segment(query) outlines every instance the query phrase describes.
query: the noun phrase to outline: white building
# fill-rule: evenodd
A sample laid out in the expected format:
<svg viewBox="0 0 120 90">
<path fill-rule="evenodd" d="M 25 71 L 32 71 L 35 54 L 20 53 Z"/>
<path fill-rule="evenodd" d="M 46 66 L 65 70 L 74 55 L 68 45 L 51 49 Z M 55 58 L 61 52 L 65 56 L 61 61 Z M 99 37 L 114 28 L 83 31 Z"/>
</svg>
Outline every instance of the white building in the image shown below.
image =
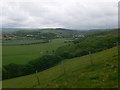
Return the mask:
<svg viewBox="0 0 120 90">
<path fill-rule="evenodd" d="M 28 37 L 32 37 L 34 35 L 30 34 L 25 35 Z"/>
<path fill-rule="evenodd" d="M 73 38 L 75 38 L 86 37 L 84 35 L 73 35 Z"/>
</svg>

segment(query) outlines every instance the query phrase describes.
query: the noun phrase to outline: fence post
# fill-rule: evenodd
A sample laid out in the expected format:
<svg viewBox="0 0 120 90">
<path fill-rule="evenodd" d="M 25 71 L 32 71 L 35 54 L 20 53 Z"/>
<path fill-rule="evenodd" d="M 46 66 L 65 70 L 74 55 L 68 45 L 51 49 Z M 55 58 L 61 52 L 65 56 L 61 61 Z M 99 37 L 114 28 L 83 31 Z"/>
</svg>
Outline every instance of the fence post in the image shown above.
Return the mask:
<svg viewBox="0 0 120 90">
<path fill-rule="evenodd" d="M 119 42 L 116 42 L 116 46 L 118 47 L 119 46 Z"/>
<path fill-rule="evenodd" d="M 62 66 L 64 71 L 64 76 L 66 73 L 65 67 L 63 61 L 61 61 Z"/>
<path fill-rule="evenodd" d="M 39 79 L 37 70 L 36 69 L 36 74 L 38 85 L 40 85 L 40 80 Z"/>
<path fill-rule="evenodd" d="M 91 51 L 89 51 L 89 55 L 92 66 L 93 64 L 93 59 L 92 61 Z"/>
</svg>

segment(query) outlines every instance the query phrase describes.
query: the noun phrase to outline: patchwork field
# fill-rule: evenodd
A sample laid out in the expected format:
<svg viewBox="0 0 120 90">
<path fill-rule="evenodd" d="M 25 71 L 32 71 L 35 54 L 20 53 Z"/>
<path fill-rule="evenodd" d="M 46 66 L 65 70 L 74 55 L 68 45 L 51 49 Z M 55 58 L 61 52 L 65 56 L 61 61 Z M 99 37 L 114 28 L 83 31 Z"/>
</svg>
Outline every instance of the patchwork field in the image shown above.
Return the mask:
<svg viewBox="0 0 120 90">
<path fill-rule="evenodd" d="M 3 81 L 3 88 L 51 88 L 49 87 L 56 88 L 78 88 L 76 87 L 85 88 L 114 88 L 118 87 L 118 48 L 114 47 L 115 48 L 108 49 L 91 55 L 93 62 L 93 66 L 90 62 L 90 56 L 88 55 L 76 58 L 65 60 L 63 63 L 51 68 L 46 70 L 42 72 L 40 72 L 37 74 L 39 75 L 34 74 L 25 76 L 12 79 L 6 80 Z M 37 76 L 38 76 L 40 81 L 40 85 L 38 85 L 37 78 Z M 64 74 L 64 70 L 65 68 L 65 72 Z M 64 64 L 64 69 L 63 67 Z"/>
<path fill-rule="evenodd" d="M 53 50 L 55 50 L 59 47 L 63 45 L 64 45 L 68 44 L 63 42 L 67 39 L 63 38 L 64 39 L 60 38 L 62 39 L 55 39 L 48 43 L 44 43 L 31 45 L 17 45 L 3 46 L 2 50 L 3 49 L 2 55 L 3 53 L 3 65 L 11 63 L 22 64 L 26 64 L 28 61 L 33 60 L 40 57 L 41 56 L 47 53 L 48 54 L 52 54 L 53 52 Z"/>
</svg>

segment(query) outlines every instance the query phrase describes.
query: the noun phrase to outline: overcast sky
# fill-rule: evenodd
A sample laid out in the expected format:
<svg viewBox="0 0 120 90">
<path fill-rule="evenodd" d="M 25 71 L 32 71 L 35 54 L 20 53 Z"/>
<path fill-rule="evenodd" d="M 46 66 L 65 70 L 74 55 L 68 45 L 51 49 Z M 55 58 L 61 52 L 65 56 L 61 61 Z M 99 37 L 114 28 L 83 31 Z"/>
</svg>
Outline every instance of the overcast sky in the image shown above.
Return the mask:
<svg viewBox="0 0 120 90">
<path fill-rule="evenodd" d="M 2 8 L 2 14 L 0 14 L 0 21 L 2 25 L 3 28 L 55 28 L 59 27 L 60 28 L 79 29 L 94 29 L 113 28 L 117 28 L 118 26 L 118 6 L 118 2 L 117 2 L 113 0 L 105 1 L 107 2 L 100 0 L 93 1 L 95 2 L 88 0 L 58 0 L 42 0 L 38 2 L 34 1 L 26 2 L 15 2 L 15 0 L 11 2 L 5 1 L 4 1 L 0 4 L 0 8 Z M 25 0 L 21 0 L 23 1 Z"/>
</svg>

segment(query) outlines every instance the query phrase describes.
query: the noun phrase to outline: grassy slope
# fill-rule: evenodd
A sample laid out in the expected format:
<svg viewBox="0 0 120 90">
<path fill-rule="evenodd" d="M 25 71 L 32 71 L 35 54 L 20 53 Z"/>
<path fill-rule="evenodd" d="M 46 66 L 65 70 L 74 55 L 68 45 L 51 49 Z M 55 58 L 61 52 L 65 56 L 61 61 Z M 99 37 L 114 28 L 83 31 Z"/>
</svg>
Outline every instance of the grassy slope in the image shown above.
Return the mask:
<svg viewBox="0 0 120 90">
<path fill-rule="evenodd" d="M 66 70 L 66 74 L 64 76 L 63 71 L 63 69 L 61 64 L 58 65 L 42 72 L 38 73 L 38 74 L 40 81 L 40 85 L 37 84 L 37 82 L 36 75 L 34 74 L 26 76 L 16 78 L 3 81 L 3 87 L 6 88 L 44 88 L 42 87 L 47 88 L 51 87 L 58 88 L 65 88 L 69 87 L 73 88 L 77 87 L 84 88 L 90 87 L 88 88 L 97 87 L 117 87 L 118 85 L 117 80 L 118 76 L 117 71 L 117 56 L 118 58 L 117 48 L 115 47 L 104 51 L 93 54 L 92 53 L 92 58 L 94 62 L 94 65 L 91 65 L 90 62 L 89 55 L 84 56 L 67 60 L 64 61 L 64 65 Z"/>
<path fill-rule="evenodd" d="M 49 43 L 38 44 L 34 45 L 25 45 L 11 46 L 3 46 L 3 64 L 15 63 L 20 64 L 24 64 L 31 60 L 33 60 L 37 58 L 46 53 L 47 49 L 48 51 L 48 53 L 52 53 L 52 50 L 55 50 L 59 47 L 63 45 L 66 45 L 66 43 L 63 43 L 65 42 L 63 41 L 67 39 L 55 39 L 51 42 Z"/>
</svg>

